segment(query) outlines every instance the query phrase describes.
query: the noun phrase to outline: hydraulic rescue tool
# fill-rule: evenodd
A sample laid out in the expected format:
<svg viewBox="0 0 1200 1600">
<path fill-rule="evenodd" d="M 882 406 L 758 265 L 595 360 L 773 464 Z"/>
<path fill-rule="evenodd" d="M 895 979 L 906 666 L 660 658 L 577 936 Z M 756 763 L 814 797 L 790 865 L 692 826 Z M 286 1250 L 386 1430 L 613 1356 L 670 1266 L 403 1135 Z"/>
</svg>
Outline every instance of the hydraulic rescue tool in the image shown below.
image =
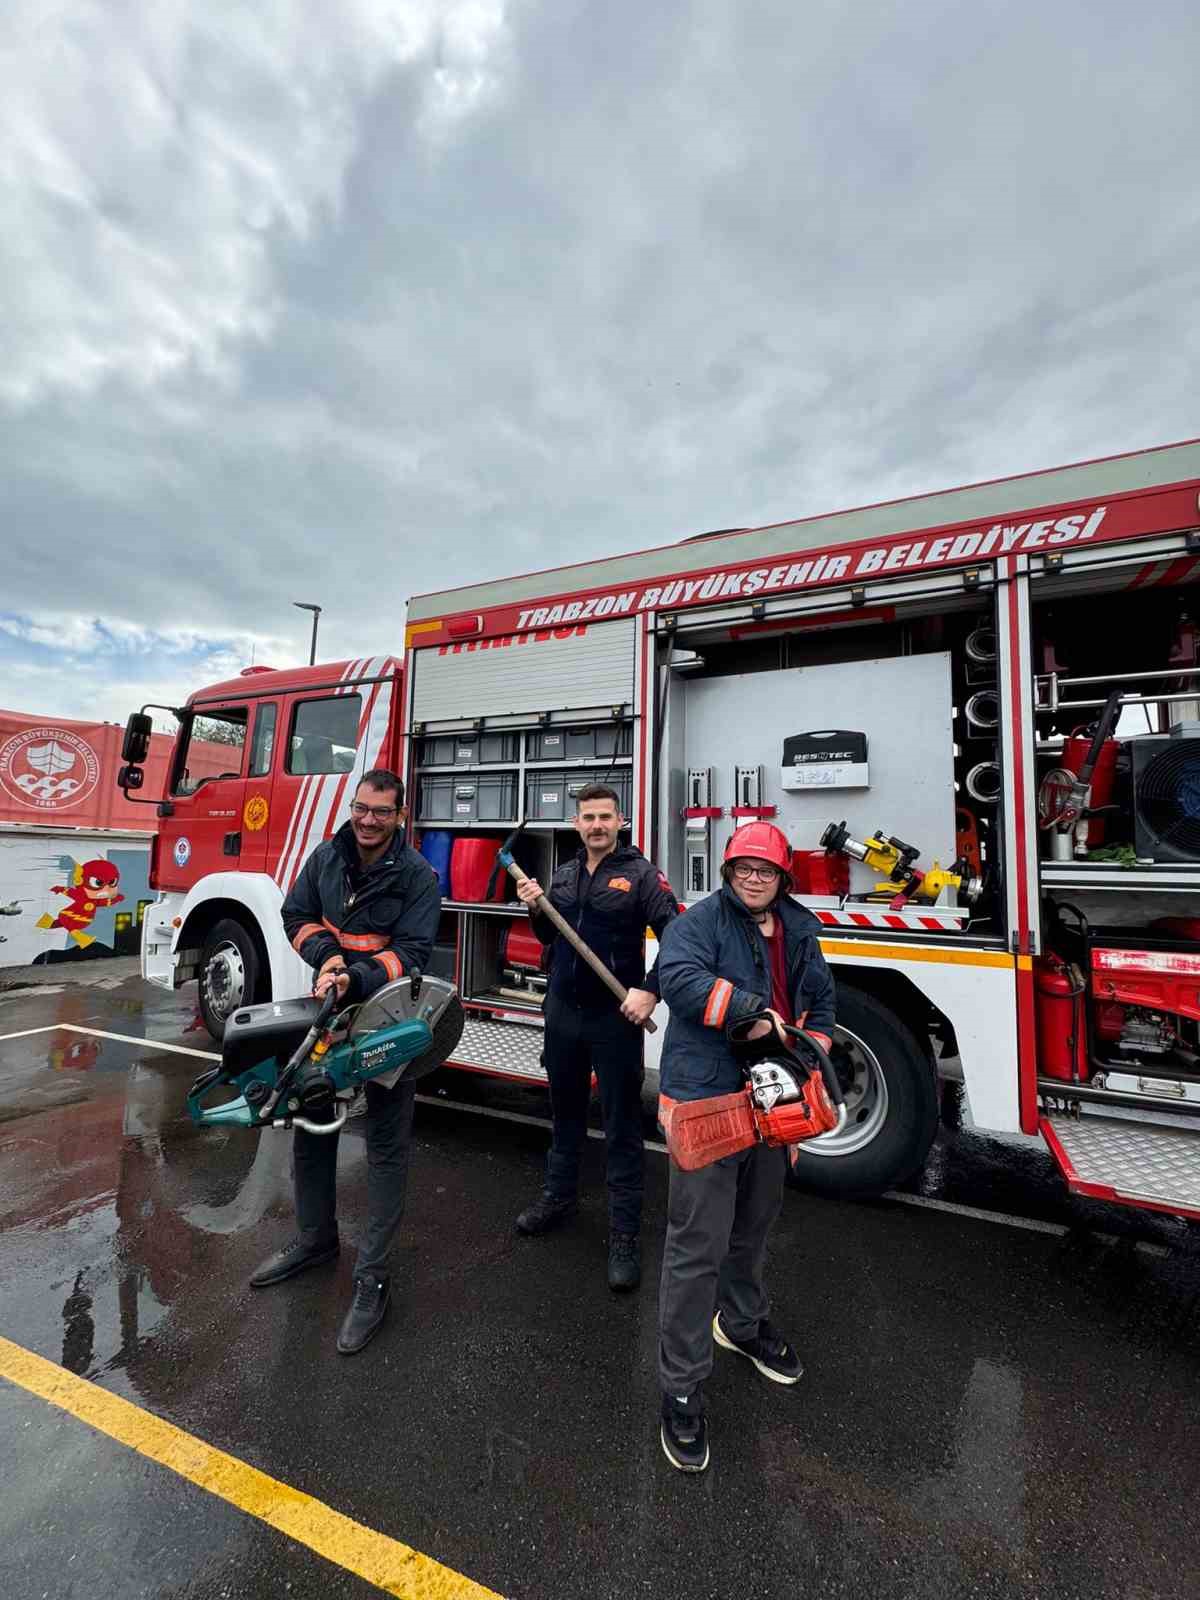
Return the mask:
<svg viewBox="0 0 1200 1600">
<path fill-rule="evenodd" d="M 746 1035 L 756 1022 L 775 1019 L 768 1010 L 737 1020 L 727 1031 L 727 1039 L 742 1062 L 748 1081 L 743 1089 L 724 1095 L 682 1102 L 660 1096 L 659 1117 L 673 1161 L 683 1170 L 694 1171 L 760 1142 L 770 1147 L 789 1146 L 828 1133 L 840 1131 L 846 1120 L 845 1096 L 831 1060 L 814 1038 L 801 1029 L 786 1025 L 760 1040 L 748 1040 Z"/>
<path fill-rule="evenodd" d="M 820 838 L 821 846 L 829 853 L 841 852 L 887 875 L 864 899 L 871 901 L 886 901 L 893 910 L 911 902 L 934 905 L 944 896 L 954 895 L 958 904 L 972 905 L 982 893 L 982 879 L 970 872 L 967 861 L 960 859 L 944 870 L 936 859 L 930 869 L 922 870 L 913 865 L 920 854 L 920 848 L 886 835 L 882 829 L 862 843 L 849 835 L 844 822 L 829 824 Z"/>
<path fill-rule="evenodd" d="M 534 904 L 534 910 L 546 917 L 613 994 L 623 1004 L 628 994 L 627 989 L 562 916 L 543 894 Z M 523 822 L 503 843 L 497 855 L 497 872 L 501 867 L 508 871 L 518 885 L 528 881 L 528 876 L 512 856 L 512 847 L 525 827 Z M 647 1033 L 655 1033 L 658 1029 L 652 1018 L 648 1018 L 641 1024 Z M 489 884 L 489 900 L 491 896 L 491 884 Z"/>
<path fill-rule="evenodd" d="M 227 1019 L 220 1065 L 199 1076 L 188 1095 L 188 1112 L 197 1123 L 211 1125 L 298 1127 L 319 1134 L 336 1132 L 346 1120 L 353 1100 L 371 1080 L 390 1088 L 402 1076 L 417 1079 L 436 1069 L 453 1051 L 463 1032 L 464 1012 L 454 987 L 442 980 L 413 974 L 385 985 L 369 998 L 336 1014 L 337 994 L 333 988 L 323 999 L 308 997 L 241 1008 Z M 233 1088 L 237 1094 L 217 1104 L 205 1103 L 218 1088 Z"/>
</svg>

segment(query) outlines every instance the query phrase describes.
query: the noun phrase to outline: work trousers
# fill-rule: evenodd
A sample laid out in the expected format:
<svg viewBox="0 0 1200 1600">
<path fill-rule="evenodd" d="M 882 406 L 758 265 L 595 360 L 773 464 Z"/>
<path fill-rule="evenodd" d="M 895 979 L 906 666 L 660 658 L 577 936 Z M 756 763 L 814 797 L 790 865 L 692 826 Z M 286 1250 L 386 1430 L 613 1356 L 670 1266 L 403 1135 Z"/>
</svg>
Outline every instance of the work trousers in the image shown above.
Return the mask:
<svg viewBox="0 0 1200 1600">
<path fill-rule="evenodd" d="M 355 1273 L 387 1277 L 389 1252 L 404 1215 L 415 1098 L 415 1082 L 402 1078 L 389 1090 L 373 1082 L 366 1083 L 367 1221 L 356 1259 Z M 317 1135 L 296 1128 L 293 1149 L 295 1204 L 300 1235 L 306 1245 L 317 1247 L 334 1242 L 337 1237 L 336 1202 L 336 1174 L 339 1134 Z"/>
<path fill-rule="evenodd" d="M 719 1307 L 725 1331 L 736 1341 L 754 1338 L 769 1312 L 769 1299 L 762 1280 L 769 1231 L 782 1206 L 787 1150 L 757 1145 L 695 1171 L 684 1171 L 670 1162 L 668 1214 L 659 1296 L 659 1365 L 662 1390 L 676 1397 L 688 1396 L 709 1377 L 713 1363 L 712 1319 Z"/>
<path fill-rule="evenodd" d="M 644 1074 L 642 1029 L 626 1021 L 617 1010 L 598 1014 L 582 1013 L 550 994 L 545 1003 L 544 1064 L 549 1080 L 553 1125 L 552 1144 L 546 1166 L 546 1191 L 560 1199 L 574 1199 L 578 1190 L 581 1153 L 586 1137 L 592 1071 L 597 1075 L 606 1140 L 606 1176 L 611 1230 L 634 1235 L 640 1231 L 644 1177 L 641 1093 Z"/>
</svg>

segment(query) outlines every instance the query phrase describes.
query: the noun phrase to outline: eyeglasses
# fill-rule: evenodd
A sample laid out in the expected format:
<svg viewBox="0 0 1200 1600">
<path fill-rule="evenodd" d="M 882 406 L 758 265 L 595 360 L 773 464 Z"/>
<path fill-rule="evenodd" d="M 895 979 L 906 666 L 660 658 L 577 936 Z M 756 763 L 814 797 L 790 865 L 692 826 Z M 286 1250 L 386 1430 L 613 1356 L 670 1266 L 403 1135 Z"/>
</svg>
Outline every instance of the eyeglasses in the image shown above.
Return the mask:
<svg viewBox="0 0 1200 1600">
<path fill-rule="evenodd" d="M 778 869 L 772 865 L 756 865 L 747 861 L 735 861 L 732 870 L 735 877 L 742 881 L 759 880 L 766 882 L 774 881 L 779 875 Z"/>
<path fill-rule="evenodd" d="M 393 806 L 371 806 L 355 801 L 350 804 L 350 812 L 356 819 L 365 820 L 368 816 L 379 822 L 386 822 L 396 815 L 397 808 Z"/>
</svg>

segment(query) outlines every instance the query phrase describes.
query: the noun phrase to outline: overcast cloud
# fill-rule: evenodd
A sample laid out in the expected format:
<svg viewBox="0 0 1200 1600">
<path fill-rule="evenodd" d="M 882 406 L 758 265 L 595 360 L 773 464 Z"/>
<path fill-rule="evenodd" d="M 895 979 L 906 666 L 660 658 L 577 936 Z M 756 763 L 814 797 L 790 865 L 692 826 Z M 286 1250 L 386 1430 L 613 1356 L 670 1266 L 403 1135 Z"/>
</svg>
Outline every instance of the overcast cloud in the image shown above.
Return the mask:
<svg viewBox="0 0 1200 1600">
<path fill-rule="evenodd" d="M 976 0 L 838 0 L 260 0 L 252 7 L 213 0 L 8 0 L 0 12 L 0 304 L 0 475 L 7 555 L 0 595 L 0 704 L 39 713 L 119 718 L 146 696 L 171 699 L 249 662 L 306 660 L 308 620 L 289 601 L 322 602 L 322 656 L 399 652 L 403 601 L 409 593 L 673 540 L 708 528 L 767 522 L 1197 435 L 1200 263 L 1200 13 L 1193 0 Z"/>
</svg>

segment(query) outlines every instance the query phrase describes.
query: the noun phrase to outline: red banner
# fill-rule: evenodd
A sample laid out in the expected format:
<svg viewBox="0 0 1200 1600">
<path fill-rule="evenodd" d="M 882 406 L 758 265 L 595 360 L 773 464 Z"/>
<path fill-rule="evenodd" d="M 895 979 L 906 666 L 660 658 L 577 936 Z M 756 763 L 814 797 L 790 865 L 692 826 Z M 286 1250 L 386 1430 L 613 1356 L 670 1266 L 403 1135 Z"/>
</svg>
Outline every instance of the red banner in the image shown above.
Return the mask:
<svg viewBox="0 0 1200 1600">
<path fill-rule="evenodd" d="M 0 710 L 0 822 L 29 825 L 154 830 L 158 823 L 153 804 L 133 804 L 117 787 L 123 729 L 118 725 L 30 715 Z M 139 793 L 151 802 L 163 796 L 174 736 L 154 734 L 145 767 L 145 785 Z M 205 769 L 210 750 L 213 774 L 228 768 L 229 751 L 224 746 L 195 744 L 188 754 L 193 778 Z"/>
</svg>

